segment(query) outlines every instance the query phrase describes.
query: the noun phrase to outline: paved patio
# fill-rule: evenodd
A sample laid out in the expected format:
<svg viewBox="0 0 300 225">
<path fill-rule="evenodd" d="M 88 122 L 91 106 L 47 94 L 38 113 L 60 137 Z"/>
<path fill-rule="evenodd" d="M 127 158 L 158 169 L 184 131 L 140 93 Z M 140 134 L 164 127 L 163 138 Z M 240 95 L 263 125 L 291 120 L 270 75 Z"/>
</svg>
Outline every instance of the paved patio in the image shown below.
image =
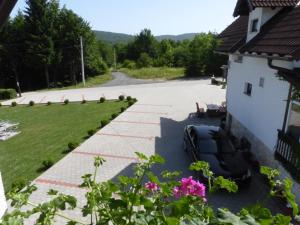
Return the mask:
<svg viewBox="0 0 300 225">
<path fill-rule="evenodd" d="M 97 176 L 97 181 L 114 180 L 120 175 L 132 175 L 132 168 L 137 161 L 135 152 L 141 152 L 149 156 L 156 153 L 167 159 L 166 164 L 155 168 L 156 173 L 163 170 L 183 170 L 183 176 L 192 175 L 188 168 L 190 161 L 182 149 L 183 127 L 188 124 L 193 123 L 219 124 L 219 121 L 206 119 L 201 121 L 189 115 L 195 111 L 195 102 L 199 102 L 200 106 L 205 108 L 207 103 L 214 103 L 219 104 L 225 100 L 225 90 L 219 87 L 210 85 L 210 80 L 199 80 L 197 81 L 175 81 L 153 84 L 146 84 L 117 87 L 107 87 L 73 90 L 47 92 L 27 93 L 22 98 L 15 100 L 20 104 L 26 104 L 31 100 L 39 103 L 54 102 L 63 102 L 65 98 L 71 101 L 96 100 L 103 96 L 109 99 L 116 99 L 120 94 L 135 96 L 139 101 L 134 105 L 68 155 L 34 181 L 39 190 L 30 198 L 34 202 L 42 202 L 48 199 L 46 195 L 48 189 L 53 189 L 76 196 L 79 200 L 79 206 L 83 206 L 85 190 L 78 187 L 82 183 L 81 176 L 88 173 L 93 173 L 93 162 L 95 155 L 105 158 L 106 162 Z M 255 203 L 265 191 L 265 187 L 258 184 L 258 177 L 249 189 L 243 190 L 237 195 L 231 195 L 220 193 L 215 197 L 208 199 L 217 207 L 227 207 L 237 211 L 241 205 Z M 88 218 L 81 218 L 80 209 L 68 213 L 70 215 L 88 222 Z M 63 220 L 59 217 L 55 224 L 65 224 Z M 34 224 L 31 220 L 26 224 Z M 10 104 L 9 100 L 6 104 Z"/>
</svg>

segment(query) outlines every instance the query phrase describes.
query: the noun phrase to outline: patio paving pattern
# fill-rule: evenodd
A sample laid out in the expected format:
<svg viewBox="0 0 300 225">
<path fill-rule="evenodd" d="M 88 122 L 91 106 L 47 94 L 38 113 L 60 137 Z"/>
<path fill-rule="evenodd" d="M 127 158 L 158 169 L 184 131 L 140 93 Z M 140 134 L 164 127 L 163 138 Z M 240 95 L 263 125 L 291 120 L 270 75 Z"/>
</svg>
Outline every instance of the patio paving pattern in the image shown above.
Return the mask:
<svg viewBox="0 0 300 225">
<path fill-rule="evenodd" d="M 190 115 L 196 110 L 195 102 L 199 102 L 200 106 L 205 108 L 208 103 L 221 104 L 225 99 L 225 90 L 220 87 L 210 85 L 210 80 L 199 80 L 195 81 L 172 81 L 164 83 L 109 87 L 46 92 L 26 93 L 23 97 L 16 100 L 19 104 L 27 104 L 31 100 L 41 103 L 51 102 L 63 102 L 65 98 L 71 101 L 92 100 L 98 100 L 102 95 L 109 99 L 116 99 L 120 94 L 136 97 L 139 101 L 129 108 L 109 124 L 83 143 L 71 153 L 66 156 L 33 182 L 39 188 L 30 199 L 34 202 L 39 203 L 50 199 L 46 194 L 49 189 L 53 189 L 78 197 L 80 208 L 85 204 L 84 195 L 87 191 L 78 187 L 82 182 L 82 175 L 93 173 L 93 163 L 95 155 L 103 157 L 106 161 L 97 175 L 97 181 L 116 180 L 119 175 L 131 175 L 133 166 L 138 162 L 135 152 L 141 152 L 149 156 L 156 153 L 164 157 L 167 162 L 162 166 L 158 166 L 153 169 L 157 173 L 166 169 L 172 171 L 179 170 L 183 172 L 182 176 L 188 176 L 192 175 L 188 168 L 190 160 L 182 149 L 183 131 L 184 126 L 191 123 L 198 124 L 218 124 L 219 120 L 198 119 Z M 263 195 L 263 187 L 256 187 L 258 181 L 254 181 L 249 190 L 240 192 L 237 197 L 222 193 L 211 199 L 212 203 L 217 207 L 227 207 L 237 211 L 241 205 L 253 203 Z M 67 212 L 69 216 L 88 222 L 89 218 L 82 218 L 79 209 L 72 212 Z M 55 224 L 65 224 L 64 219 L 58 217 Z M 26 224 L 33 224 L 33 220 L 29 220 Z M 10 100 L 3 104 L 10 104 Z"/>
</svg>

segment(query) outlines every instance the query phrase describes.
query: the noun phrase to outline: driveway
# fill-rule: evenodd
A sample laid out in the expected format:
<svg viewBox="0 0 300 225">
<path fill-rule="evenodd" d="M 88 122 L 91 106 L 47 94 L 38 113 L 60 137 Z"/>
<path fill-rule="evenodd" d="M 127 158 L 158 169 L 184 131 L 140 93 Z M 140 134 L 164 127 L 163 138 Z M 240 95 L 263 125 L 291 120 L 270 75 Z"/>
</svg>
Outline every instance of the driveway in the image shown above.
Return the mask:
<svg viewBox="0 0 300 225">
<path fill-rule="evenodd" d="M 204 109 L 208 103 L 220 104 L 225 98 L 225 90 L 217 86 L 210 85 L 210 80 L 199 80 L 197 81 L 175 81 L 153 84 L 145 84 L 137 85 L 104 87 L 85 89 L 31 93 L 24 94 L 23 98 L 16 100 L 20 103 L 27 103 L 31 100 L 42 103 L 49 101 L 55 102 L 62 102 L 65 98 L 71 101 L 90 100 L 96 100 L 103 96 L 109 99 L 116 99 L 120 94 L 129 95 L 137 98 L 138 102 L 85 142 L 71 153 L 66 156 L 34 181 L 38 188 L 37 192 L 33 194 L 31 200 L 38 203 L 49 199 L 46 194 L 49 189 L 53 189 L 76 196 L 79 200 L 79 207 L 83 206 L 85 202 L 84 198 L 85 190 L 78 187 L 82 181 L 81 176 L 93 172 L 93 161 L 95 156 L 101 156 L 107 161 L 101 168 L 97 176 L 97 181 L 116 180 L 119 175 L 130 175 L 137 160 L 135 152 L 141 152 L 149 156 L 156 153 L 166 158 L 166 165 L 154 167 L 155 172 L 158 173 L 163 170 L 179 170 L 183 172 L 182 176 L 189 176 L 193 174 L 187 169 L 191 161 L 182 150 L 183 127 L 189 123 L 199 124 L 218 124 L 219 120 L 204 119 L 200 120 L 194 117 L 191 113 L 195 111 L 195 103 L 198 102 Z M 213 197 L 208 200 L 216 207 L 226 207 L 236 211 L 243 205 L 255 203 L 266 191 L 259 178 L 255 178 L 250 188 L 242 191 L 237 195 L 229 195 L 222 192 Z M 81 218 L 80 209 L 68 213 L 71 217 L 80 218 L 88 222 L 88 218 Z M 63 219 L 58 218 L 56 224 L 64 224 Z M 34 224 L 31 220 L 27 224 Z"/>
</svg>

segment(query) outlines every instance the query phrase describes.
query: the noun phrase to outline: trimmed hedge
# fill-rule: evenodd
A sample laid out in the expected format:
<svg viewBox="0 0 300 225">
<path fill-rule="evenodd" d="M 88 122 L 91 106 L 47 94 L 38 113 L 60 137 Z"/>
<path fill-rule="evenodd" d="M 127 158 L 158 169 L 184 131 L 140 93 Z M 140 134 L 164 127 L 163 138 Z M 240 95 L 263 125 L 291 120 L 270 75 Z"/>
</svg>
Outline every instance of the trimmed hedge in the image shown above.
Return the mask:
<svg viewBox="0 0 300 225">
<path fill-rule="evenodd" d="M 5 100 L 12 99 L 17 97 L 17 94 L 15 90 L 13 89 L 0 89 L 0 100 Z"/>
</svg>

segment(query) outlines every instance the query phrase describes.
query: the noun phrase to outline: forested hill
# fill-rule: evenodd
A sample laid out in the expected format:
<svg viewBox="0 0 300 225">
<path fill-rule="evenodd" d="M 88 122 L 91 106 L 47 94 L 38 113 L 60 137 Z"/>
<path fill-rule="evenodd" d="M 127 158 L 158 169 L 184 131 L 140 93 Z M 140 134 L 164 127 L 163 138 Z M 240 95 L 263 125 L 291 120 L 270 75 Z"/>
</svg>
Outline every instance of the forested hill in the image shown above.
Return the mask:
<svg viewBox="0 0 300 225">
<path fill-rule="evenodd" d="M 132 35 L 125 34 L 121 33 L 108 32 L 102 31 L 94 31 L 98 39 L 114 44 L 119 43 L 127 43 L 135 37 Z M 180 41 L 188 39 L 189 40 L 193 39 L 197 33 L 185 33 L 187 34 L 175 35 L 164 35 L 156 36 L 155 38 L 159 41 L 166 39 L 172 39 L 170 40 Z"/>
</svg>

